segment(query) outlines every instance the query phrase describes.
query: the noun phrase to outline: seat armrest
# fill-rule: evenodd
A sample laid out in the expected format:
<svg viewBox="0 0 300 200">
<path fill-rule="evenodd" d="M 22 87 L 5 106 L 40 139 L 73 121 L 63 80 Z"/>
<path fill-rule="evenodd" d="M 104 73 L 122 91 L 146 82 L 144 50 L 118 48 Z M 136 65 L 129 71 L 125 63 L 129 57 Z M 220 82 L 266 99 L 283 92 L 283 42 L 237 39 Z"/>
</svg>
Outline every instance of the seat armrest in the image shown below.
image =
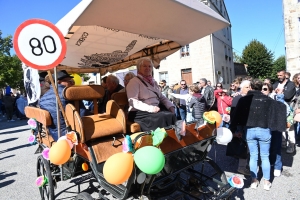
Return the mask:
<svg viewBox="0 0 300 200">
<path fill-rule="evenodd" d="M 106 114 L 108 114 L 112 117 L 116 119 L 122 124 L 123 128 L 123 133 L 126 133 L 126 120 L 124 111 L 122 110 L 114 100 L 110 100 L 107 102 L 106 109 Z"/>
</svg>

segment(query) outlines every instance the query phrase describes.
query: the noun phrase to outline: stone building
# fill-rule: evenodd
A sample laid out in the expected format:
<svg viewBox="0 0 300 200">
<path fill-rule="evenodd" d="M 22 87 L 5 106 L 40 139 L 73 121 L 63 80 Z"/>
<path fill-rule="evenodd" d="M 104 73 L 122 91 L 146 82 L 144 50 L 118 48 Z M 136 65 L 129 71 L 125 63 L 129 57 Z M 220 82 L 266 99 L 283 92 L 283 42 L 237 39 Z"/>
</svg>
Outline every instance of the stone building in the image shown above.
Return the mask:
<svg viewBox="0 0 300 200">
<path fill-rule="evenodd" d="M 232 46 L 231 26 L 228 27 L 213 33 L 192 43 L 187 44 L 178 51 L 168 57 L 160 63 L 160 68 L 154 71 L 154 78 L 158 81 L 165 79 L 169 84 L 178 82 L 183 79 L 187 81 L 188 84 L 198 82 L 201 77 L 211 81 L 214 86 L 218 81 L 223 81 L 223 86 L 228 87 L 231 82 L 234 78 L 234 68 Z M 221 15 L 228 21 L 230 22 L 229 16 L 227 12 L 225 4 L 223 0 L 200 0 Z M 184 33 L 189 30 L 182 30 L 183 37 Z"/>
<path fill-rule="evenodd" d="M 283 0 L 283 5 L 284 23 L 285 37 L 286 59 L 286 69 L 293 75 L 296 73 L 300 72 L 300 43 L 299 45 L 300 39 L 300 0 Z"/>
</svg>

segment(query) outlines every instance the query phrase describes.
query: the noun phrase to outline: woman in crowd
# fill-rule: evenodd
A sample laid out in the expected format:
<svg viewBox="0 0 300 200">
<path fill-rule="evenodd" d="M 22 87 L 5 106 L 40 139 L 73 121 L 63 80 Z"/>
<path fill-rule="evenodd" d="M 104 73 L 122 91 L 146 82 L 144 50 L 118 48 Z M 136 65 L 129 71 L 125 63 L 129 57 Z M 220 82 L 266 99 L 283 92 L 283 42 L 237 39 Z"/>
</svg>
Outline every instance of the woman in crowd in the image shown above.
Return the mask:
<svg viewBox="0 0 300 200">
<path fill-rule="evenodd" d="M 139 123 L 142 131 L 154 130 L 158 127 L 164 127 L 174 125 L 176 121 L 174 106 L 167 97 L 166 97 L 160 92 L 159 87 L 155 81 L 152 76 L 153 66 L 153 62 L 148 58 L 141 58 L 137 63 L 137 69 L 138 73 L 137 76 L 131 79 L 126 88 L 126 91 L 129 103 L 129 110 L 128 117 L 129 121 L 133 121 Z M 165 108 L 165 111 L 161 110 Z"/>
<path fill-rule="evenodd" d="M 125 92 L 126 91 L 126 87 L 131 79 L 135 77 L 135 74 L 132 72 L 128 72 L 124 77 L 124 81 L 123 79 L 124 83 L 124 88 L 119 91 L 120 92 Z"/>
<path fill-rule="evenodd" d="M 282 164 L 281 156 L 282 142 L 282 136 L 283 136 L 282 132 L 276 131 L 272 131 L 271 134 L 271 138 L 270 155 L 269 157 L 271 166 L 272 165 L 274 165 L 274 176 L 278 178 L 281 174 Z M 278 88 L 277 93 L 271 93 L 273 92 L 273 88 L 271 84 L 269 83 L 264 83 L 262 87 L 262 92 L 263 94 L 272 98 L 284 104 L 285 104 L 287 111 L 287 116 L 290 112 L 290 108 L 286 102 L 284 100 L 283 89 L 279 89 Z M 286 140 L 284 137 L 284 141 Z"/>
<path fill-rule="evenodd" d="M 237 130 L 237 126 L 241 126 L 245 127 L 247 141 L 250 153 L 250 170 L 252 179 L 251 188 L 256 189 L 259 183 L 257 178 L 258 168 L 258 151 L 260 151 L 260 155 L 262 166 L 263 175 L 264 181 L 264 189 L 269 191 L 271 187 L 270 176 L 270 164 L 269 155 L 271 139 L 271 130 L 281 131 L 285 131 L 286 125 L 286 117 L 281 117 L 286 115 L 286 109 L 285 105 L 268 97 L 262 93 L 263 82 L 255 78 L 251 83 L 252 90 L 248 91 L 247 95 L 240 98 L 234 112 L 234 115 L 231 121 L 231 127 L 233 131 Z"/>
<path fill-rule="evenodd" d="M 227 95 L 227 90 L 219 89 L 218 89 L 214 91 L 215 98 L 217 99 L 217 104 L 218 112 L 221 114 L 223 122 L 221 126 L 223 127 L 227 127 L 228 129 L 229 125 L 230 117 L 229 118 L 231 103 L 232 105 L 232 99 L 231 97 Z"/>
<path fill-rule="evenodd" d="M 238 91 L 239 84 L 237 84 L 234 82 L 233 81 L 230 85 L 230 86 L 229 90 L 228 95 L 232 97 L 235 96 L 235 95 Z"/>
<path fill-rule="evenodd" d="M 222 83 L 217 83 L 219 84 L 216 84 L 215 90 L 219 89 L 223 89 Z"/>
</svg>

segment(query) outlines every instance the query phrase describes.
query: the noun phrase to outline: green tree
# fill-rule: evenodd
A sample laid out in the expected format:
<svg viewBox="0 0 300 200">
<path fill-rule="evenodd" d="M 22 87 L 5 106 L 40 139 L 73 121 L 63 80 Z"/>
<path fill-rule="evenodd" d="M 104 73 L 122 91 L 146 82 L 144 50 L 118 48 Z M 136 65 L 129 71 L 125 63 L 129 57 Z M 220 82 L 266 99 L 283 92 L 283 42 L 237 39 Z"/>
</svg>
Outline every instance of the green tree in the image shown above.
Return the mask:
<svg viewBox="0 0 300 200">
<path fill-rule="evenodd" d="M 275 82 L 277 79 L 277 72 L 280 70 L 285 70 L 286 68 L 286 60 L 284 55 L 283 55 L 279 57 L 273 62 L 272 73 L 270 76 L 270 79 L 273 81 L 271 82 Z"/>
<path fill-rule="evenodd" d="M 0 30 L 0 88 L 4 88 L 8 84 L 11 88 L 22 89 L 24 88 L 23 79 L 23 72 L 21 62 L 18 57 L 14 55 L 12 56 L 10 55 L 10 51 L 13 46 L 12 40 L 12 36 L 2 37 L 2 33 Z"/>
<path fill-rule="evenodd" d="M 256 40 L 252 40 L 245 48 L 243 51 L 241 59 L 241 63 L 247 64 L 248 65 L 247 69 L 250 76 L 254 78 L 258 78 L 263 79 L 272 75 L 273 71 L 272 67 L 273 59 L 273 53 L 265 47 L 265 45 L 260 42 Z"/>
<path fill-rule="evenodd" d="M 235 52 L 233 52 L 233 62 L 237 63 L 241 63 L 241 56 L 240 56 Z"/>
</svg>

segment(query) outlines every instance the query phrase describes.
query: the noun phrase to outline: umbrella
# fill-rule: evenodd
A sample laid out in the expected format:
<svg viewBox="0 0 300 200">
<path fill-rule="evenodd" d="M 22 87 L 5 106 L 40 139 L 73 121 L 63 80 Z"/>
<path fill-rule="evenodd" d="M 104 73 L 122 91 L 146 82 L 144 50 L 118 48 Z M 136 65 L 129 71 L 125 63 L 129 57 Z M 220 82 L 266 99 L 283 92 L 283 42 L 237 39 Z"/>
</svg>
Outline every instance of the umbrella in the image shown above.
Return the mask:
<svg viewBox="0 0 300 200">
<path fill-rule="evenodd" d="M 114 0 L 83 0 L 58 22 L 56 25 L 62 32 L 65 37 L 67 45 L 67 52 L 65 58 L 57 68 L 60 70 L 64 69 L 71 73 L 88 73 L 97 72 L 103 75 L 108 72 L 112 72 L 135 65 L 137 60 L 142 57 L 148 57 L 152 59 L 156 68 L 159 67 L 160 61 L 169 55 L 177 51 L 183 46 L 212 33 L 228 26 L 229 24 L 223 17 L 201 2 L 197 0 L 126 0 L 119 1 Z"/>
</svg>

